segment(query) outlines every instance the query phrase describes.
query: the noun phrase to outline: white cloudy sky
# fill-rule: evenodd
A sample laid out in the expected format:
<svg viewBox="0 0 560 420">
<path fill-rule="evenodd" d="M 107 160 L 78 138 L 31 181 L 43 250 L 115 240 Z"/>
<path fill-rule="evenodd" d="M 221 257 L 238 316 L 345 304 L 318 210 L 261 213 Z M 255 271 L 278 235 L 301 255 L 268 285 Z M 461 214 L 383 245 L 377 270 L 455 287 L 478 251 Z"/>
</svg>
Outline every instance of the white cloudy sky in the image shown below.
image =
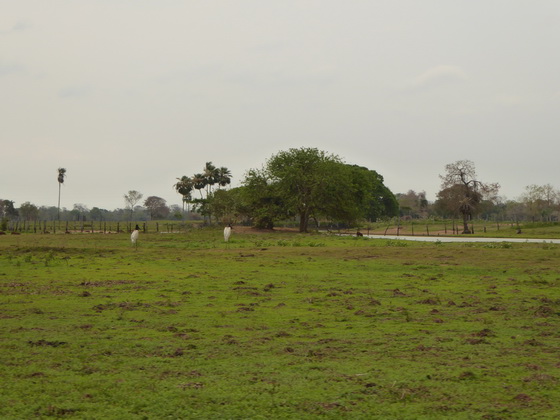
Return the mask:
<svg viewBox="0 0 560 420">
<path fill-rule="evenodd" d="M 556 0 L 421 0 L 324 0 L 199 0 L 0 0 L 0 198 L 56 207 L 58 195 L 57 167 L 68 168 L 61 205 L 70 209 L 76 203 L 110 209 L 124 207 L 123 195 L 132 189 L 166 199 L 169 205 L 181 203 L 172 186 L 178 177 L 200 172 L 206 161 L 231 169 L 236 186 L 248 169 L 261 167 L 274 153 L 293 147 L 315 147 L 340 156 L 344 161 L 377 170 L 393 192 L 424 191 L 434 200 L 446 164 L 467 158 L 475 163 L 480 180 L 500 183 L 505 197 L 516 199 L 528 184 L 560 186 L 558 174 L 560 119 L 560 3 Z"/>
</svg>

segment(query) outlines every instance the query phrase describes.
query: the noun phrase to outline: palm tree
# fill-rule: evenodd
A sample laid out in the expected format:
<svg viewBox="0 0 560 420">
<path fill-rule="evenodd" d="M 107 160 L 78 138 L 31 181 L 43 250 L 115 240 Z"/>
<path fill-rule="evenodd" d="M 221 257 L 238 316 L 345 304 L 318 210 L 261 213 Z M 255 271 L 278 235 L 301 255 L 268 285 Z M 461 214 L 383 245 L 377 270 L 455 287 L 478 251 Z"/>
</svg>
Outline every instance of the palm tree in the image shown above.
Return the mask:
<svg viewBox="0 0 560 420">
<path fill-rule="evenodd" d="M 201 200 L 203 198 L 202 194 L 202 190 L 206 185 L 206 179 L 204 175 L 199 173 L 192 176 L 193 187 L 198 190 L 199 190 L 201 196 Z"/>
<path fill-rule="evenodd" d="M 217 168 L 211 163 L 213 162 L 206 162 L 206 164 L 203 170 L 203 175 L 205 179 L 207 196 L 211 193 L 212 187 L 216 182 L 217 174 Z"/>
<path fill-rule="evenodd" d="M 217 175 L 216 180 L 220 188 L 221 187 L 225 187 L 225 186 L 230 184 L 231 182 L 231 173 L 228 168 L 224 167 L 221 167 L 217 169 Z"/>
<path fill-rule="evenodd" d="M 60 222 L 60 200 L 61 190 L 61 186 L 64 182 L 64 181 L 66 174 L 66 169 L 64 168 L 58 168 L 58 180 L 59 186 L 58 205 L 58 219 Z"/>
<path fill-rule="evenodd" d="M 193 180 L 187 176 L 182 176 L 181 178 L 177 178 L 178 182 L 174 186 L 175 190 L 182 195 L 183 199 L 182 198 L 183 206 L 183 213 L 185 210 L 185 203 L 191 199 L 191 192 L 194 186 Z"/>
</svg>

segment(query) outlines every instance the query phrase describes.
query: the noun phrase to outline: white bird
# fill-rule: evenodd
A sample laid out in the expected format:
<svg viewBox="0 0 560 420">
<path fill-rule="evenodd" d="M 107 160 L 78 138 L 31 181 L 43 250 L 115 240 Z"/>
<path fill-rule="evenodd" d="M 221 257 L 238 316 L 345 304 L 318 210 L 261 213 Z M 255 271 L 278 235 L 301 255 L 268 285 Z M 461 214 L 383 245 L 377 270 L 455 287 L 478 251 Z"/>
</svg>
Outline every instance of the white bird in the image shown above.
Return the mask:
<svg viewBox="0 0 560 420">
<path fill-rule="evenodd" d="M 228 242 L 231 235 L 231 233 L 232 229 L 231 224 L 227 224 L 229 225 L 224 228 L 224 241 L 227 242 Z"/>
<path fill-rule="evenodd" d="M 140 227 L 137 225 L 136 224 L 135 230 L 132 232 L 131 237 L 131 241 L 133 245 L 137 248 L 137 239 L 138 241 Z"/>
</svg>

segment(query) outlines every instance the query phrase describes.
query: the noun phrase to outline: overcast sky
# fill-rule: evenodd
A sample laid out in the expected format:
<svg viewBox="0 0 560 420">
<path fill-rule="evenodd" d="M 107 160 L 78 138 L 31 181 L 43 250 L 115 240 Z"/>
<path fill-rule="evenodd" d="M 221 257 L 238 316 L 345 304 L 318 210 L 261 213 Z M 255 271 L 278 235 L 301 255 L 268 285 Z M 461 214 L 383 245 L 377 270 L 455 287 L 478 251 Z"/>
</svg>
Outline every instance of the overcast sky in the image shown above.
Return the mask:
<svg viewBox="0 0 560 420">
<path fill-rule="evenodd" d="M 314 147 L 335 154 L 348 163 L 362 165 L 379 172 L 392 192 L 423 191 L 434 201 L 446 164 L 465 159 L 473 160 L 481 181 L 501 183 L 501 194 L 509 199 L 519 198 L 528 184 L 560 186 L 559 169 L 560 147 L 560 2 L 556 0 L 453 1 L 299 0 L 199 0 L 0 0 L 0 198 L 15 201 L 16 207 L 27 201 L 37 205 L 56 206 L 58 197 L 57 167 L 67 168 L 67 178 L 62 190 L 61 206 L 72 210 L 74 203 L 111 210 L 125 207 L 123 195 L 132 190 L 166 199 L 168 204 L 180 204 L 180 197 L 172 187 L 178 177 L 200 172 L 207 161 L 230 168 L 236 186 L 248 169 L 261 167 L 274 153 L 291 148 Z"/>
</svg>

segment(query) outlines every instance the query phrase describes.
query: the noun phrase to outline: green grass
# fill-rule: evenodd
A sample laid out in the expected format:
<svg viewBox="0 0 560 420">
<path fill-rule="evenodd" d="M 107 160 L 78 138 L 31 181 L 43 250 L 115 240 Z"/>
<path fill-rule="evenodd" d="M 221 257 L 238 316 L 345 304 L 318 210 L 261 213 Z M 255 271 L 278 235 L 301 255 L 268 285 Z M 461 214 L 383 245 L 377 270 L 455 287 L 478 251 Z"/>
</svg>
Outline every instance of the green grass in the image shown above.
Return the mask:
<svg viewBox="0 0 560 420">
<path fill-rule="evenodd" d="M 25 418 L 205 419 L 410 418 L 496 419 L 559 418 L 560 393 L 560 246 L 549 244 L 437 244 L 280 233 L 264 234 L 235 230 L 232 242 L 223 244 L 220 231 L 203 229 L 186 234 L 143 234 L 137 250 L 131 247 L 127 234 L 11 235 L 0 236 L 0 382 L 0 419 Z"/>
</svg>

